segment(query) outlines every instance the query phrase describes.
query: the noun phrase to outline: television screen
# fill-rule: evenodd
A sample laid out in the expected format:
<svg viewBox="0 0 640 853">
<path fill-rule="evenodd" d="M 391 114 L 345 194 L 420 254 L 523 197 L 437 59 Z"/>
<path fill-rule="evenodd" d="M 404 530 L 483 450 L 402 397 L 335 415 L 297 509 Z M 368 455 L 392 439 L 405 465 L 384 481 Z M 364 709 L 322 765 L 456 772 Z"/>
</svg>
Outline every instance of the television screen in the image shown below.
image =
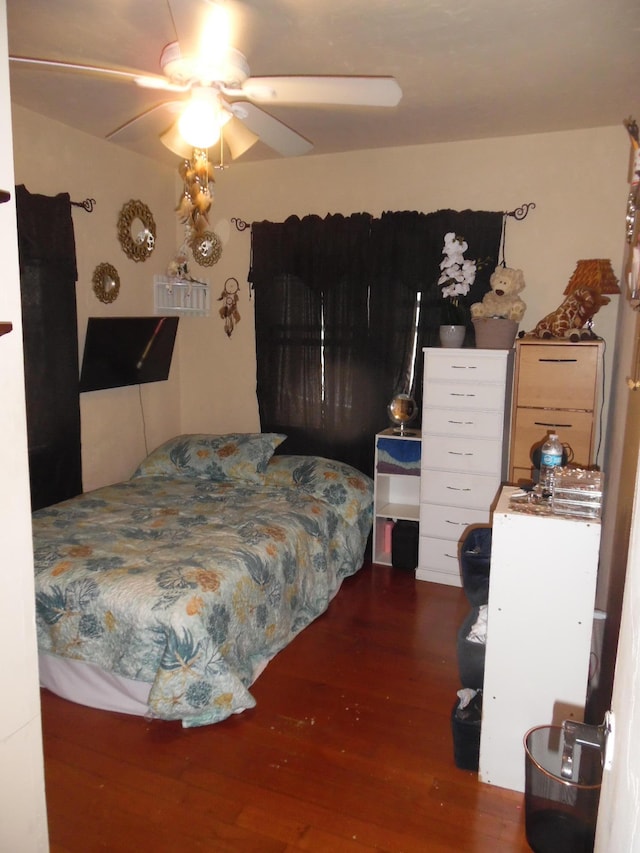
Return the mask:
<svg viewBox="0 0 640 853">
<path fill-rule="evenodd" d="M 179 317 L 145 317 L 89 318 L 87 328 L 80 380 L 80 392 L 91 391 L 166 380 L 168 378 Z"/>
</svg>

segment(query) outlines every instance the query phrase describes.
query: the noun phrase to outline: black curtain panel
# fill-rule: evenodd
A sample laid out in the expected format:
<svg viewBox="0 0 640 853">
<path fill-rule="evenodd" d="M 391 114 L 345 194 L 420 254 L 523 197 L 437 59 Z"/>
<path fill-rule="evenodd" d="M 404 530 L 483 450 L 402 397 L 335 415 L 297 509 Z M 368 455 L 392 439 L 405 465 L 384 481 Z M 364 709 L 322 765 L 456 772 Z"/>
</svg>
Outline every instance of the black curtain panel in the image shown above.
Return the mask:
<svg viewBox="0 0 640 853">
<path fill-rule="evenodd" d="M 40 509 L 82 492 L 77 323 L 75 284 L 77 277 L 74 233 L 69 195 L 62 194 L 52 197 L 30 193 L 24 186 L 16 186 L 16 201 L 21 289 L 27 428 L 32 509 Z"/>
<path fill-rule="evenodd" d="M 389 212 L 376 219 L 368 214 L 292 217 L 281 223 L 257 222 L 252 224 L 252 259 L 249 277 L 255 292 L 258 403 L 262 430 L 285 432 L 289 438 L 279 449 L 283 453 L 318 454 L 348 462 L 368 474 L 372 471 L 374 434 L 389 424 L 385 407 L 395 393 L 410 393 L 420 403 L 422 383 L 422 347 L 436 344 L 442 302 L 438 285 L 445 236 L 450 230 L 464 237 L 469 247 L 465 256 L 478 262 L 476 280 L 463 304 L 479 301 L 489 288 L 489 278 L 498 261 L 503 221 L 503 213 L 441 210 L 433 213 Z M 468 344 L 473 344 L 471 323 Z"/>
</svg>

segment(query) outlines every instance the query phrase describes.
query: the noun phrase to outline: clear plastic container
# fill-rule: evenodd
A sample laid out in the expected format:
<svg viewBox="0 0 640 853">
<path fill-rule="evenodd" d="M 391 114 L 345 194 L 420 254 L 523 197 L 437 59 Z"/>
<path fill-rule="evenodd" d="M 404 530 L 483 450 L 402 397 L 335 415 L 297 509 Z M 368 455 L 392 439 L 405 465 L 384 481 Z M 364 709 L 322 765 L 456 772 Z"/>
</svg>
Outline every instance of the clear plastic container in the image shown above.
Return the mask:
<svg viewBox="0 0 640 853">
<path fill-rule="evenodd" d="M 600 519 L 601 513 L 603 496 L 604 476 L 603 472 L 566 467 L 556 470 L 552 502 L 552 510 L 554 514 L 569 515 L 581 518 L 587 518 Z"/>
</svg>

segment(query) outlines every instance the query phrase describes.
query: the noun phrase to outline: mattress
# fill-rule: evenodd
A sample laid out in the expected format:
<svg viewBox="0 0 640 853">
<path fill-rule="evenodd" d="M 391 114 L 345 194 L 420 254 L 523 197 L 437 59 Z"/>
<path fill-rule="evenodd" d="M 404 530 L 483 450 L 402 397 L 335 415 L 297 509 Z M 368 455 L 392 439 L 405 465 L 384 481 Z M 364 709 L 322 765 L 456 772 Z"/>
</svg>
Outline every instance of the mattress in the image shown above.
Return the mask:
<svg viewBox="0 0 640 853">
<path fill-rule="evenodd" d="M 167 476 L 145 471 L 124 482 L 108 486 L 34 513 L 33 523 L 36 582 L 36 614 L 42 685 L 81 704 L 181 721 L 184 726 L 211 724 L 256 705 L 249 688 L 270 660 L 329 605 L 344 579 L 361 567 L 372 518 L 372 482 L 349 466 L 320 458 L 279 456 L 270 461 L 266 475 L 256 481 Z"/>
</svg>

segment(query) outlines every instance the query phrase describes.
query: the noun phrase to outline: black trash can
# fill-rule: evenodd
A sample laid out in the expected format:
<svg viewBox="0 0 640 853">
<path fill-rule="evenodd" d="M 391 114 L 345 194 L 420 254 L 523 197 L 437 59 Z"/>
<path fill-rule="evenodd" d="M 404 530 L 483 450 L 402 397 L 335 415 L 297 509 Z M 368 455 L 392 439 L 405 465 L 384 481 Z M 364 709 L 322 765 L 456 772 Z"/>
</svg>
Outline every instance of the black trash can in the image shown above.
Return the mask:
<svg viewBox="0 0 640 853">
<path fill-rule="evenodd" d="M 394 568 L 413 570 L 417 567 L 418 563 L 419 523 L 405 520 L 399 520 L 394 523 L 392 534 L 392 538 L 391 561 Z"/>
<path fill-rule="evenodd" d="M 465 687 L 480 690 L 483 686 L 486 650 L 486 644 L 472 641 L 468 639 L 469 634 L 478 620 L 480 608 L 474 606 L 458 630 L 456 649 L 460 682 Z"/>
<path fill-rule="evenodd" d="M 592 853 L 594 846 L 596 824 L 602 776 L 603 759 L 602 750 L 592 745 L 577 747 L 568 779 L 562 773 L 566 743 L 563 727 L 550 725 L 534 727 L 525 736 L 525 820 L 527 841 L 534 853 Z"/>
<path fill-rule="evenodd" d="M 488 526 L 479 526 L 471 529 L 464 539 L 462 544 L 460 562 L 463 587 L 467 598 L 472 607 L 477 607 L 488 603 L 492 535 L 492 528 Z"/>
<path fill-rule="evenodd" d="M 464 770 L 478 771 L 479 761 L 482 710 L 482 692 L 478 691 L 466 707 L 461 708 L 460 698 L 456 702 L 451 713 L 451 722 L 454 756 L 454 761 L 457 768 Z"/>
</svg>

